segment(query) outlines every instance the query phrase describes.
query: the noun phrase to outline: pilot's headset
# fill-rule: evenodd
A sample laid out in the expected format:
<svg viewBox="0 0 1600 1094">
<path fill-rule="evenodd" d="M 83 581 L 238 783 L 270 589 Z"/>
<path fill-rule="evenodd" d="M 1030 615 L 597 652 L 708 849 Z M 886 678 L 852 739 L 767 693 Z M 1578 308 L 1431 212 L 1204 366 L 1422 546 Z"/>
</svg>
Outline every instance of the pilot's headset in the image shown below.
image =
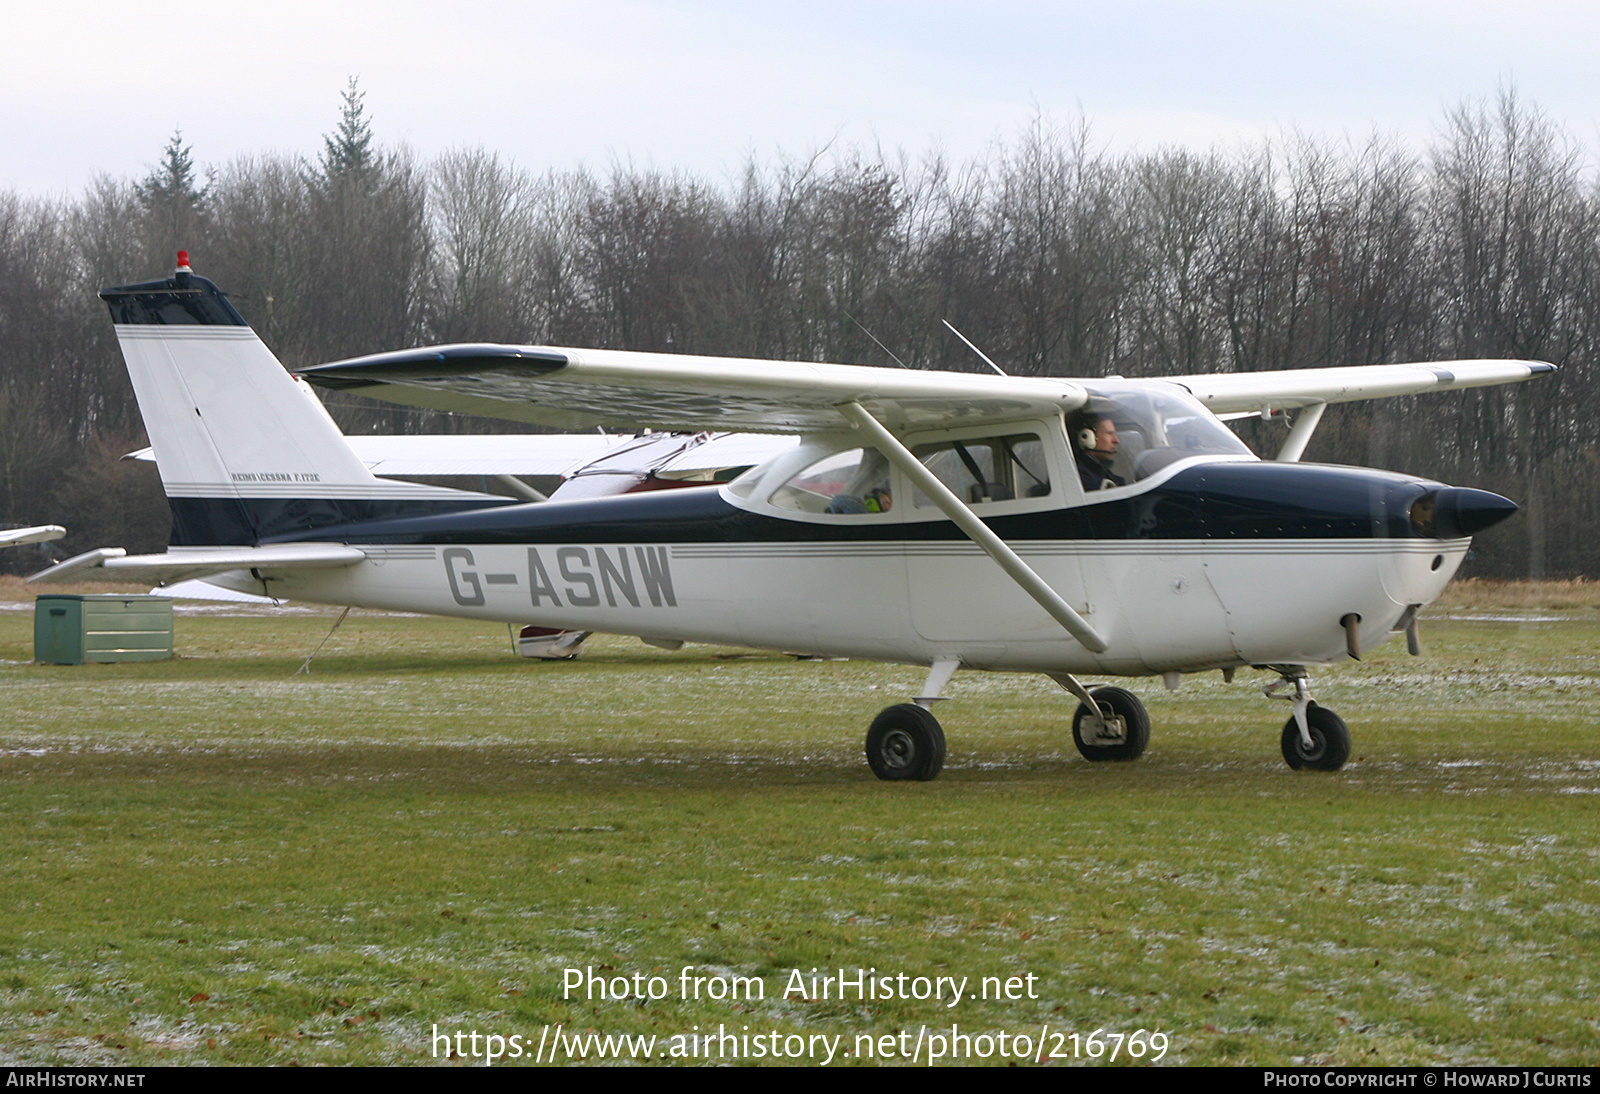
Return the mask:
<svg viewBox="0 0 1600 1094">
<path fill-rule="evenodd" d="M 1077 448 L 1086 453 L 1098 452 L 1097 445 L 1098 439 L 1096 427 L 1100 421 L 1110 417 L 1107 413 L 1090 411 L 1078 416 L 1072 435 Z"/>
</svg>

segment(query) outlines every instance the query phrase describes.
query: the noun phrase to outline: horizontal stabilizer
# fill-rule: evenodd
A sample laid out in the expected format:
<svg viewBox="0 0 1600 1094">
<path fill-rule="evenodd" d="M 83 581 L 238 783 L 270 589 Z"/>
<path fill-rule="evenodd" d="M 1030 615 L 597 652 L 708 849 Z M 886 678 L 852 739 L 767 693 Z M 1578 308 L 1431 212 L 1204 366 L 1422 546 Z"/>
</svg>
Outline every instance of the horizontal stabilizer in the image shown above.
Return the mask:
<svg viewBox="0 0 1600 1094">
<path fill-rule="evenodd" d="M 180 548 L 160 554 L 128 556 L 123 548 L 100 548 L 74 557 L 27 577 L 28 583 L 64 581 L 98 570 L 133 581 L 148 581 L 163 584 L 239 570 L 256 570 L 268 575 L 287 571 L 344 567 L 363 561 L 367 555 L 361 550 L 339 544 L 306 543 L 248 547 Z"/>
</svg>

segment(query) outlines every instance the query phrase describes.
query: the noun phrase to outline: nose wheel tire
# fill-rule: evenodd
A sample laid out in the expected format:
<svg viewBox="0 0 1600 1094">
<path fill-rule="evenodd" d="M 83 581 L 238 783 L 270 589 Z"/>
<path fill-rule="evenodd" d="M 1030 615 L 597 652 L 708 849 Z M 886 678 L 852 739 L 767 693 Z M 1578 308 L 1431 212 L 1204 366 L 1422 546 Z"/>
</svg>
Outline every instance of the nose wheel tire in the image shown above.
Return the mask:
<svg viewBox="0 0 1600 1094">
<path fill-rule="evenodd" d="M 1138 759 L 1148 747 L 1150 728 L 1148 713 L 1138 697 L 1124 689 L 1107 686 L 1089 692 L 1103 713 L 1122 720 L 1121 732 L 1097 732 L 1097 726 L 1088 707 L 1080 702 L 1073 717 L 1073 740 L 1080 754 L 1089 761 L 1126 761 Z"/>
<path fill-rule="evenodd" d="M 1308 749 L 1303 742 L 1296 719 L 1292 716 L 1285 725 L 1282 736 L 1282 751 L 1285 761 L 1294 770 L 1334 771 L 1341 769 L 1348 759 L 1351 747 L 1350 732 L 1341 718 L 1330 710 L 1312 703 L 1306 709 L 1307 724 L 1312 740 L 1312 746 Z"/>
<path fill-rule="evenodd" d="M 873 721 L 866 738 L 866 752 L 869 765 L 878 779 L 890 781 L 928 781 L 934 779 L 942 768 L 946 752 L 945 738 L 939 722 L 928 710 L 915 704 L 899 704 L 885 709 Z"/>
</svg>

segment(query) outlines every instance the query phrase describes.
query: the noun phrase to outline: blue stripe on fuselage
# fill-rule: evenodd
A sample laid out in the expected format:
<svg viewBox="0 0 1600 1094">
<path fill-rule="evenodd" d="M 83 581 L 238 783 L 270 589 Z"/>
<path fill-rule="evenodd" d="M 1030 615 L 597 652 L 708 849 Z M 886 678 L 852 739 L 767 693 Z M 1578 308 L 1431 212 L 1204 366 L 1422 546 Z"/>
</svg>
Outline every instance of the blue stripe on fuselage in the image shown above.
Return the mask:
<svg viewBox="0 0 1600 1094">
<path fill-rule="evenodd" d="M 1189 467 L 1161 485 L 1133 496 L 1073 507 L 986 518 L 986 522 L 1006 540 L 1183 540 L 1420 538 L 1407 517 L 1410 504 L 1439 483 L 1368 469 L 1284 463 L 1225 463 Z M 710 488 L 692 488 L 569 502 L 517 504 L 437 515 L 364 521 L 263 538 L 261 542 L 330 541 L 369 544 L 491 544 L 938 541 L 966 538 L 949 520 L 840 524 L 785 519 L 736 508 Z"/>
</svg>

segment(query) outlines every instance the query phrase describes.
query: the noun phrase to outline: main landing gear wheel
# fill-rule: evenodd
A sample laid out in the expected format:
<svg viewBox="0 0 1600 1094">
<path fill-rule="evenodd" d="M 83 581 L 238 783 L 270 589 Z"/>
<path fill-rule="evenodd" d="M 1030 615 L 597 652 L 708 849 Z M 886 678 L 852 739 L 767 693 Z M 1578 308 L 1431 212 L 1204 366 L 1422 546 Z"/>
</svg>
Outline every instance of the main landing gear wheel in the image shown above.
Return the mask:
<svg viewBox="0 0 1600 1094">
<path fill-rule="evenodd" d="M 1350 732 L 1341 718 L 1330 710 L 1311 703 L 1306 708 L 1307 725 L 1312 741 L 1310 749 L 1304 745 L 1296 719 L 1292 717 L 1286 722 L 1282 736 L 1282 752 L 1285 760 L 1292 769 L 1303 770 L 1335 771 L 1341 769 L 1350 755 L 1351 741 Z"/>
<path fill-rule="evenodd" d="M 896 781 L 930 781 L 939 774 L 946 755 L 945 737 L 937 719 L 926 708 L 909 703 L 888 707 L 875 718 L 866 736 L 866 755 L 873 773 L 881 780 Z"/>
<path fill-rule="evenodd" d="M 1144 753 L 1149 741 L 1150 727 L 1148 714 L 1141 701 L 1132 693 L 1120 688 L 1107 686 L 1094 690 L 1090 694 L 1100 708 L 1105 722 L 1097 724 L 1088 707 L 1080 701 L 1073 719 L 1073 740 L 1081 755 L 1089 761 L 1125 761 L 1137 759 Z"/>
</svg>

